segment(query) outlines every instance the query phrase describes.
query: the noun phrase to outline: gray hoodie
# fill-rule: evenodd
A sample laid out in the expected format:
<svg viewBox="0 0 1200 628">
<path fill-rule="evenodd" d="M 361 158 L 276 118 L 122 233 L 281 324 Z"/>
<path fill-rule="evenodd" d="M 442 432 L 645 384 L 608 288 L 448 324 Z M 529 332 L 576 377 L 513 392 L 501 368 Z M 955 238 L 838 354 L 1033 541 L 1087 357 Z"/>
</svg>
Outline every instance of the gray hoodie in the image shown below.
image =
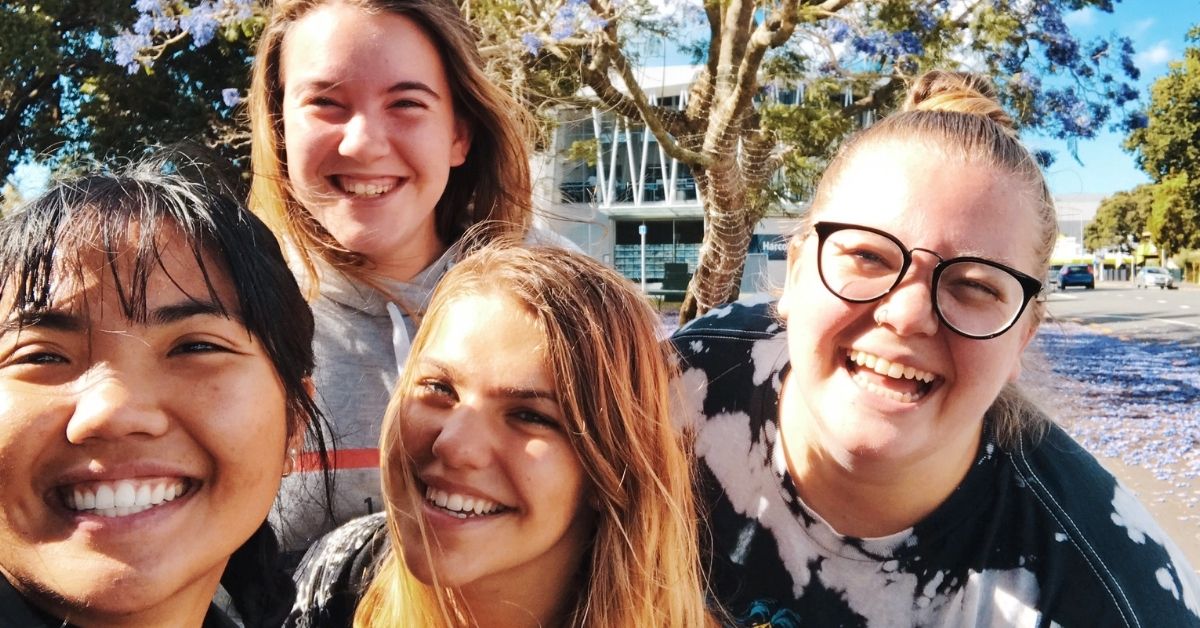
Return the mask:
<svg viewBox="0 0 1200 628">
<path fill-rule="evenodd" d="M 326 447 L 334 457 L 333 520 L 324 512 L 324 488 L 321 472 L 298 470 L 284 478 L 272 520 L 285 550 L 302 550 L 342 522 L 382 509 L 378 451 L 382 419 L 417 325 L 378 291 L 341 273 L 318 261 L 320 296 L 311 302 L 315 323 L 314 352 L 316 357 L 315 382 L 317 401 L 327 420 Z M 452 264 L 454 253 L 452 249 L 408 282 L 380 280 L 381 285 L 418 312 L 424 312 L 434 287 Z M 304 448 L 310 452 L 316 449 L 310 444 Z"/>
</svg>

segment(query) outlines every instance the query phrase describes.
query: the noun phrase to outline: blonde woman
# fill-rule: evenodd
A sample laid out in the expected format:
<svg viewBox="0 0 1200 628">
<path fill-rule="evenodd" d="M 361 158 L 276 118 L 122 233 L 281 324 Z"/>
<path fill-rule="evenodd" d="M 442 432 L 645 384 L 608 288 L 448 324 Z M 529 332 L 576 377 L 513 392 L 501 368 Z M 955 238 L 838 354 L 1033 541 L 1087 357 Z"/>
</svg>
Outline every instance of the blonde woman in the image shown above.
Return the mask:
<svg viewBox="0 0 1200 628">
<path fill-rule="evenodd" d="M 1057 233 L 1053 205 L 1039 168 L 1019 140 L 986 81 L 970 75 L 934 72 L 917 79 L 903 111 L 873 125 L 842 147 L 822 179 L 804 224 L 791 241 L 785 292 L 777 303 L 733 304 L 696 321 L 673 337 L 686 363 L 681 377 L 689 421 L 697 421 L 697 447 L 712 509 L 712 583 L 718 599 L 747 623 L 859 626 L 1192 626 L 1200 624 L 1196 573 L 1131 494 L 1015 389 L 1023 352 L 1044 314 L 1037 297 Z"/>
<path fill-rule="evenodd" d="M 382 446 L 387 513 L 352 522 L 315 546 L 300 567 L 294 625 L 359 626 L 703 626 L 712 624 L 699 571 L 689 458 L 668 418 L 671 356 L 655 339 L 658 318 L 628 281 L 588 257 L 558 249 L 493 245 L 455 265 L 438 287 L 389 411 Z"/>
<path fill-rule="evenodd" d="M 332 427 L 336 489 L 330 522 L 315 467 L 302 458 L 299 472 L 285 482 L 279 522 L 286 547 L 301 550 L 336 523 L 381 508 L 377 447 L 384 408 L 432 288 L 451 264 L 464 233 L 474 225 L 489 225 L 475 231 L 483 241 L 499 235 L 525 236 L 530 223 L 531 184 L 527 146 L 530 140 L 522 107 L 484 77 L 472 31 L 452 0 L 279 0 L 274 6 L 255 58 L 250 103 L 253 137 L 251 206 L 286 244 L 294 273 L 307 288 L 316 320 L 317 398 Z"/>
</svg>

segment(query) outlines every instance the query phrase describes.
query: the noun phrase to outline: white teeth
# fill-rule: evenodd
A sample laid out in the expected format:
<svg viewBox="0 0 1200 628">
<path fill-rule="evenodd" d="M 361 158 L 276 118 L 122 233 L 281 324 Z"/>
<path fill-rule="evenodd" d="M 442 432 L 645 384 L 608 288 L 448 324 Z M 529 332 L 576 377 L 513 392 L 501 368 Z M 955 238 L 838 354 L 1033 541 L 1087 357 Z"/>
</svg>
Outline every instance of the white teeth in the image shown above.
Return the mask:
<svg viewBox="0 0 1200 628">
<path fill-rule="evenodd" d="M 926 383 L 930 383 L 936 378 L 935 374 L 923 371 L 913 367 L 891 362 L 884 358 L 856 350 L 849 350 L 848 355 L 850 360 L 881 375 L 896 379 L 914 379 Z"/>
<path fill-rule="evenodd" d="M 101 510 L 110 509 L 114 507 L 114 489 L 110 486 L 106 484 L 97 487 L 95 492 L 96 496 L 96 501 L 95 508 Z"/>
<path fill-rule="evenodd" d="M 126 509 L 135 505 L 135 501 L 137 496 L 137 491 L 131 483 L 127 482 L 118 482 L 116 486 L 114 497 L 114 506 L 119 509 Z"/>
<path fill-rule="evenodd" d="M 854 378 L 857 383 L 871 393 L 897 401 L 908 403 L 913 402 L 921 398 L 924 394 L 915 394 L 895 391 L 881 387 L 867 380 L 865 375 L 860 372 L 854 374 Z"/>
<path fill-rule="evenodd" d="M 63 500 L 68 509 L 79 511 L 89 511 L 93 514 L 105 517 L 120 517 L 138 513 L 158 505 L 171 501 L 186 491 L 185 479 L 159 479 L 150 481 L 130 480 L 96 484 L 89 488 L 77 487 L 62 490 Z"/>
<path fill-rule="evenodd" d="M 427 501 L 462 518 L 472 515 L 478 515 L 493 514 L 503 508 L 499 503 L 481 498 L 451 493 L 430 487 L 427 487 L 425 496 Z"/>
<path fill-rule="evenodd" d="M 357 196 L 378 196 L 390 191 L 395 186 L 366 183 L 349 182 L 344 179 L 339 179 L 342 189 L 349 194 Z"/>
</svg>

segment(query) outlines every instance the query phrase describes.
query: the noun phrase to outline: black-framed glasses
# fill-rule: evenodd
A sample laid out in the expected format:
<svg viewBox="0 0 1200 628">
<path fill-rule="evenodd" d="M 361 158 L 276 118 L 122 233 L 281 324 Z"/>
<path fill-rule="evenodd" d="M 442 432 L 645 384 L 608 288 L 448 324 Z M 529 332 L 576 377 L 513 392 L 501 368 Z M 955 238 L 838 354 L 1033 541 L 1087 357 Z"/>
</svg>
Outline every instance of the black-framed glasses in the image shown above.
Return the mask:
<svg viewBox="0 0 1200 628">
<path fill-rule="evenodd" d="M 847 302 L 864 303 L 880 300 L 900 283 L 911 264 L 913 252 L 920 251 L 932 255 L 939 260 L 932 272 L 931 292 L 933 308 L 942 324 L 960 335 L 975 339 L 987 339 L 1001 335 L 1013 326 L 1029 303 L 1043 288 L 1040 280 L 995 261 L 976 257 L 958 257 L 946 259 L 934 251 L 920 247 L 908 248 L 892 234 L 870 227 L 838 222 L 817 222 L 812 226 L 818 237 L 818 269 L 821 280 L 830 292 Z"/>
</svg>

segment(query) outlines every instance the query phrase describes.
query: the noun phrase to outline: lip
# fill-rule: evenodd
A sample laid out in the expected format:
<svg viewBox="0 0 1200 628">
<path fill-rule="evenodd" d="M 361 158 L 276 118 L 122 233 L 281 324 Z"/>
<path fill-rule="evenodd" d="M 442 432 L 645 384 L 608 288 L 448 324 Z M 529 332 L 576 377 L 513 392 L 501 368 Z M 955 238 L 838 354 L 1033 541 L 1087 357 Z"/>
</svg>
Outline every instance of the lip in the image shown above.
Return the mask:
<svg viewBox="0 0 1200 628">
<path fill-rule="evenodd" d="M 395 175 L 370 175 L 343 173 L 334 173 L 326 176 L 328 186 L 337 193 L 340 197 L 361 202 L 370 202 L 388 198 L 398 191 L 404 188 L 409 178 Z M 380 188 L 386 188 L 386 191 L 375 194 L 357 194 L 347 191 L 346 183 L 369 187 L 374 186 Z"/>
<path fill-rule="evenodd" d="M 475 488 L 433 476 L 418 476 L 416 480 L 420 497 L 421 509 L 428 523 L 434 527 L 453 527 L 482 525 L 495 521 L 499 518 L 517 512 L 516 508 Z M 426 488 L 459 494 L 468 497 L 491 501 L 501 505 L 502 509 L 491 514 L 466 517 L 459 517 L 425 499 Z"/>
<path fill-rule="evenodd" d="M 420 493 L 423 497 L 426 487 L 451 493 L 456 493 L 466 496 L 495 502 L 507 509 L 514 510 L 516 508 L 506 502 L 470 486 L 450 481 L 436 475 L 418 475 L 416 479 Z"/>
<path fill-rule="evenodd" d="M 844 375 L 848 384 L 858 391 L 860 400 L 867 400 L 871 406 L 883 411 L 907 410 L 922 404 L 940 389 L 945 380 L 944 376 L 934 370 L 918 366 L 922 362 L 909 355 L 899 357 L 894 353 L 879 352 L 857 348 L 839 348 L 839 369 Z M 889 379 L 887 375 L 878 374 L 872 369 L 854 363 L 849 356 L 854 352 L 861 352 L 886 360 L 891 363 L 923 371 L 933 376 L 933 381 L 925 383 L 918 379 L 904 380 L 917 382 L 917 390 L 925 389 L 914 399 L 903 399 L 892 395 L 900 395 L 905 393 L 884 387 L 881 391 L 873 390 L 874 382 L 864 384 L 856 376 L 860 371 L 878 377 Z"/>
<path fill-rule="evenodd" d="M 61 517 L 79 527 L 93 532 L 125 530 L 134 527 L 139 527 L 168 516 L 185 506 L 206 485 L 202 479 L 171 464 L 152 462 L 136 462 L 107 467 L 100 465 L 75 468 L 54 476 L 42 494 L 44 502 Z M 105 517 L 90 511 L 76 510 L 67 506 L 61 494 L 70 487 L 91 487 L 101 483 L 115 483 L 123 480 L 166 481 L 172 478 L 182 479 L 186 484 L 186 491 L 172 500 L 163 502 L 140 512 L 116 517 Z"/>
</svg>

